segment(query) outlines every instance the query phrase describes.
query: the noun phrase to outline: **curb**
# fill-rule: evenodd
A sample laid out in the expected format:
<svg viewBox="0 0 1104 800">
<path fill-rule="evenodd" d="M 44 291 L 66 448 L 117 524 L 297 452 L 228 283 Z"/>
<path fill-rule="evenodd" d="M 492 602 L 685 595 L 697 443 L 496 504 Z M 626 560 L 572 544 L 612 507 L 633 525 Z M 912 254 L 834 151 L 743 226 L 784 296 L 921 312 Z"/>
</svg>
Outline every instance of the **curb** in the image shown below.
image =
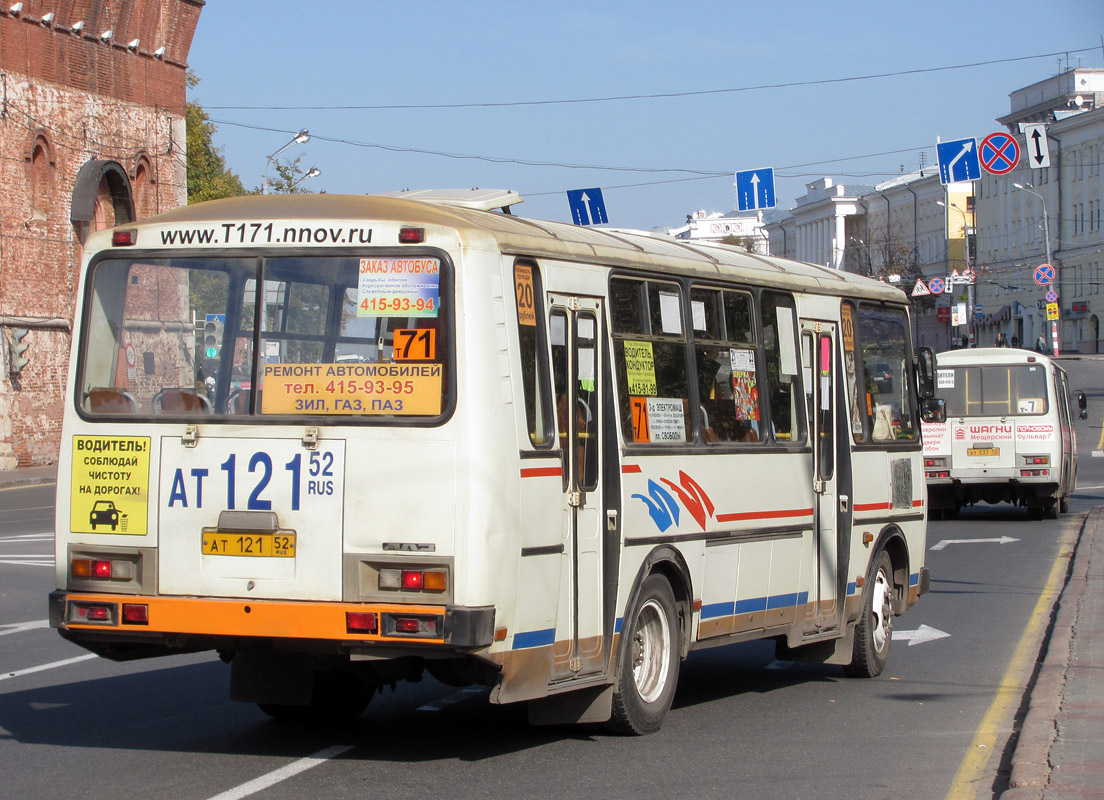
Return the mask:
<svg viewBox="0 0 1104 800">
<path fill-rule="evenodd" d="M 1090 544 L 1100 523 L 1104 507 L 1096 507 L 1089 512 L 1074 545 L 1073 560 L 1066 583 L 1056 601 L 1052 626 L 1044 644 L 1046 653 L 1034 682 L 1029 688 L 1028 709 L 1019 732 L 1017 743 L 1013 753 L 1009 788 L 1000 794 L 1000 800 L 1040 800 L 1049 782 L 1051 770 L 1049 755 L 1057 734 L 1056 720 L 1062 704 L 1067 672 L 1071 658 L 1071 645 L 1081 597 L 1086 588 L 1089 563 L 1088 548 L 1081 545 Z"/>
</svg>

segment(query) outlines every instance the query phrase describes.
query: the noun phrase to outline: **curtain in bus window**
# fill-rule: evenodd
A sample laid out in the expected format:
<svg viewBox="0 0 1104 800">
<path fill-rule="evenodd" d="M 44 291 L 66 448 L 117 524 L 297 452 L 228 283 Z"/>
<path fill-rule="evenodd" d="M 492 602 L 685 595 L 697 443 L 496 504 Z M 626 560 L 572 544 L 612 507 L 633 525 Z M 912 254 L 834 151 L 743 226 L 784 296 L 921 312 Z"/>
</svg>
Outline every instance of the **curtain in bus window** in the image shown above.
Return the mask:
<svg viewBox="0 0 1104 800">
<path fill-rule="evenodd" d="M 685 329 L 682 290 L 678 284 L 659 281 L 616 278 L 610 284 L 610 305 L 619 389 L 619 407 L 624 438 L 631 443 L 683 443 L 689 440 L 691 419 L 688 412 L 690 400 L 687 366 L 687 333 Z"/>
<path fill-rule="evenodd" d="M 858 308 L 859 334 L 862 350 L 864 404 L 863 409 L 873 441 L 915 440 L 918 435 L 910 386 L 910 331 L 906 314 L 900 309 L 876 307 L 863 304 Z"/>
</svg>

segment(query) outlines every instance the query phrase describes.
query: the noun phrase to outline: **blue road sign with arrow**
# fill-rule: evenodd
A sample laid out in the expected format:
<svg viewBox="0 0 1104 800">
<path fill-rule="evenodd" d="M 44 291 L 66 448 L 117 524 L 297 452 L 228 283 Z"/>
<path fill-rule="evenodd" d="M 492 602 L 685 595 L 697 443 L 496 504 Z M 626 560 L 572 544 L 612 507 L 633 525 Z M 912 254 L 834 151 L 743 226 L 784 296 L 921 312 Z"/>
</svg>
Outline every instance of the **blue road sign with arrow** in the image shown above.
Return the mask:
<svg viewBox="0 0 1104 800">
<path fill-rule="evenodd" d="M 746 211 L 776 207 L 775 188 L 773 168 L 761 168 L 754 170 L 742 171 L 735 174 L 735 182 L 737 198 L 737 207 L 739 211 Z"/>
<path fill-rule="evenodd" d="M 601 224 L 608 223 L 608 219 L 601 190 L 597 188 L 578 190 L 569 190 L 567 194 L 574 224 L 581 225 Z"/>
<path fill-rule="evenodd" d="M 937 145 L 937 153 L 942 184 L 976 180 L 981 177 L 981 170 L 975 138 L 969 138 L 939 143 Z"/>
</svg>

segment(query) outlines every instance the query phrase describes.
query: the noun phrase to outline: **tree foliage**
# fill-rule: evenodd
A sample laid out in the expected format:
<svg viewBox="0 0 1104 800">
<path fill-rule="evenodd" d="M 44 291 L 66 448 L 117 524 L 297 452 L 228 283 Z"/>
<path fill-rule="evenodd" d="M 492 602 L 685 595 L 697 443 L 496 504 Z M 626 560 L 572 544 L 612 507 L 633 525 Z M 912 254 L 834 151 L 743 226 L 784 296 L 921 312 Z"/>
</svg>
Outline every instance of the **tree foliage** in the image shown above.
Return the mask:
<svg viewBox="0 0 1104 800">
<path fill-rule="evenodd" d="M 189 101 L 186 105 L 187 183 L 189 204 L 215 199 L 247 194 L 239 177 L 228 168 L 220 149 L 214 146 L 213 137 L 217 129 L 199 103 Z M 188 87 L 194 87 L 199 81 L 192 72 L 188 74 Z"/>
</svg>

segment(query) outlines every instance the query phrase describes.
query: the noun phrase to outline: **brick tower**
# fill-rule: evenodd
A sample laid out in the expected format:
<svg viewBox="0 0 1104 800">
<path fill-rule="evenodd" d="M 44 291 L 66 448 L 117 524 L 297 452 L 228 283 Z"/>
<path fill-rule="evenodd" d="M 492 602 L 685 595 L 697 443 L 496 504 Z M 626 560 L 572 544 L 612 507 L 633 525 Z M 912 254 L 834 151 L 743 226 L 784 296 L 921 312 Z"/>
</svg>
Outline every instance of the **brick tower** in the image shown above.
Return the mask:
<svg viewBox="0 0 1104 800">
<path fill-rule="evenodd" d="M 185 132 L 186 60 L 205 0 L 0 0 L 0 217 L 0 469 L 55 463 L 57 456 L 82 245 L 91 231 L 154 214 L 187 202 Z"/>
</svg>

